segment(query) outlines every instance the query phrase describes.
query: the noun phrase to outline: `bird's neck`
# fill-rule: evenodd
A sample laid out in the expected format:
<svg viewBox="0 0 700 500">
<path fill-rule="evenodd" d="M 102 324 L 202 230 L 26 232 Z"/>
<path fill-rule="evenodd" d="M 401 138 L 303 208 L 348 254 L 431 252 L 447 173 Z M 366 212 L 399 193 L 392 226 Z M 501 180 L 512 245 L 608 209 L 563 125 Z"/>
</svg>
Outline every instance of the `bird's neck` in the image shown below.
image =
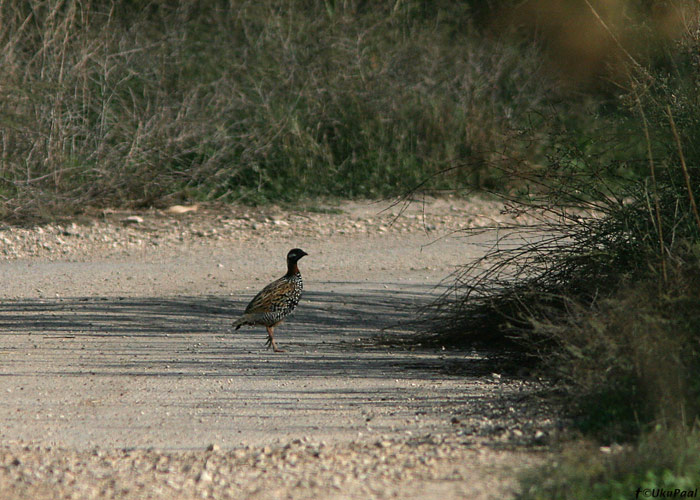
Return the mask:
<svg viewBox="0 0 700 500">
<path fill-rule="evenodd" d="M 298 266 L 296 262 L 292 263 L 288 263 L 288 267 L 287 276 L 292 276 L 299 273 L 300 272 Z"/>
</svg>

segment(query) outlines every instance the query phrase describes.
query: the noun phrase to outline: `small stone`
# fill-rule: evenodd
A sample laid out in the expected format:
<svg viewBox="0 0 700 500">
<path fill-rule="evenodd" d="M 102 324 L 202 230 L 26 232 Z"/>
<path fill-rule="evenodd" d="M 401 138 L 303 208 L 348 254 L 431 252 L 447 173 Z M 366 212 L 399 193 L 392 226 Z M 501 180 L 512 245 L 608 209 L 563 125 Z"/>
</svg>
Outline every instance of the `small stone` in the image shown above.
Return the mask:
<svg viewBox="0 0 700 500">
<path fill-rule="evenodd" d="M 62 231 L 62 235 L 67 236 L 78 236 L 80 235 L 77 224 L 74 222 L 67 227 Z"/>
<path fill-rule="evenodd" d="M 203 470 L 197 477 L 196 479 L 198 483 L 210 483 L 213 479 L 211 475 L 207 470 Z"/>
<path fill-rule="evenodd" d="M 196 212 L 200 206 L 196 205 L 185 206 L 179 205 L 174 205 L 167 208 L 165 212 L 172 215 L 178 215 L 190 212 Z"/>
<path fill-rule="evenodd" d="M 125 219 L 121 219 L 124 224 L 140 224 L 144 221 L 142 217 L 134 215 L 127 217 Z"/>
</svg>

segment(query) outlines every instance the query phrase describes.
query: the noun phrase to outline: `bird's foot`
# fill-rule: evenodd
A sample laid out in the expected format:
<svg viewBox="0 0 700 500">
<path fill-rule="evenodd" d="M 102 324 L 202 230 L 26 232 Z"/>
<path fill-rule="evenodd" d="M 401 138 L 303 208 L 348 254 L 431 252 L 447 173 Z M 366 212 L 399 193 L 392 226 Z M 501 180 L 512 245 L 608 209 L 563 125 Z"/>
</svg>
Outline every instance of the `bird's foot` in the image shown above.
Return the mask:
<svg viewBox="0 0 700 500">
<path fill-rule="evenodd" d="M 274 352 L 286 352 L 286 350 L 282 349 L 279 348 L 272 338 L 268 337 L 268 338 L 265 344 L 267 348 L 268 349 L 272 348 Z"/>
</svg>

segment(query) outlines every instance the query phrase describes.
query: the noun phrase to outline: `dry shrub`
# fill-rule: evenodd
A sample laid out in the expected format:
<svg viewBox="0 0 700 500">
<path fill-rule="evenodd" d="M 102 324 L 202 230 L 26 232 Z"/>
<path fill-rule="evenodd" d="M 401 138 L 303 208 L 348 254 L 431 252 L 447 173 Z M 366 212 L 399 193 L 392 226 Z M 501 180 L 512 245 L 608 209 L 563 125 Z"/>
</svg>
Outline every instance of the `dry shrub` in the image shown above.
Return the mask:
<svg viewBox="0 0 700 500">
<path fill-rule="evenodd" d="M 562 386 L 572 390 L 580 418 L 580 427 L 608 441 L 635 437 L 640 430 L 658 425 L 668 428 L 685 427 L 693 423 L 699 415 L 700 385 L 696 383 L 700 357 L 700 255 L 688 255 L 683 262 L 676 262 L 668 281 L 660 288 L 658 279 L 648 281 L 624 280 L 614 295 L 590 305 L 567 300 L 565 313 L 557 312 L 550 317 L 534 320 L 534 335 L 548 340 L 550 347 L 543 361 L 547 369 Z"/>
<path fill-rule="evenodd" d="M 512 213 L 526 212 L 539 221 L 529 226 L 493 227 L 498 240 L 491 251 L 456 274 L 454 288 L 433 307 L 433 327 L 440 342 L 516 346 L 538 361 L 543 370 L 554 377 L 571 397 L 572 407 L 584 428 L 607 440 L 632 439 L 651 424 L 690 426 L 698 416 L 700 357 L 698 346 L 700 327 L 700 219 L 696 202 L 700 197 L 700 105 L 697 100 L 699 31 L 688 26 L 663 65 L 643 68 L 629 62 L 627 86 L 599 113 L 628 133 L 617 134 L 615 129 L 569 129 L 550 140 L 558 146 L 549 152 L 547 165 L 501 166 L 523 181 L 524 190 L 508 199 Z"/>
</svg>

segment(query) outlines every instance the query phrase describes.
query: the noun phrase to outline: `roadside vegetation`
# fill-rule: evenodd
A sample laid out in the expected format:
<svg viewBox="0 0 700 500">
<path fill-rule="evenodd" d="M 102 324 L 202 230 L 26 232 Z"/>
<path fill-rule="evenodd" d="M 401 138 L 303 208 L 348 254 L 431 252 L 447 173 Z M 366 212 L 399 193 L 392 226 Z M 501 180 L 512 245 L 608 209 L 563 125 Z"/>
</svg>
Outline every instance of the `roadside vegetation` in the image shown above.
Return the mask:
<svg viewBox="0 0 700 500">
<path fill-rule="evenodd" d="M 0 62 L 0 219 L 15 222 L 77 212 L 91 206 L 155 206 L 194 200 L 248 203 L 298 203 L 322 197 L 380 197 L 418 190 L 432 193 L 486 190 L 504 198 L 511 210 L 540 215 L 529 244 L 510 244 L 508 228 L 500 227 L 501 245 L 454 276 L 456 285 L 433 309 L 433 327 L 442 343 L 516 346 L 564 393 L 581 439 L 553 462 L 523 479 L 522 498 L 630 498 L 638 488 L 693 488 L 700 485 L 700 245 L 700 32 L 698 3 L 684 0 L 425 2 L 302 1 L 276 2 L 92 2 L 27 0 L 0 4 Z"/>
<path fill-rule="evenodd" d="M 441 342 L 515 346 L 529 355 L 539 372 L 551 378 L 562 396 L 581 440 L 563 445 L 563 453 L 546 466 L 523 477 L 521 499 L 572 498 L 633 498 L 638 489 L 693 492 L 700 482 L 698 426 L 700 412 L 700 216 L 697 209 L 700 196 L 700 78 L 698 4 L 678 2 L 651 2 L 643 5 L 673 9 L 678 23 L 671 37 L 659 32 L 653 16 L 626 16 L 627 24 L 615 24 L 615 14 L 581 1 L 607 37 L 616 56 L 608 59 L 594 78 L 568 81 L 572 95 L 593 118 L 589 123 L 583 114 L 563 114 L 560 105 L 545 143 L 551 146 L 543 163 L 513 162 L 497 166 L 507 177 L 521 180 L 518 190 L 498 194 L 506 199 L 512 211 L 538 214 L 540 222 L 529 227 L 532 237 L 526 245 L 513 240 L 514 228 L 498 227 L 500 243 L 486 256 L 455 275 L 455 287 L 436 304 L 435 319 Z M 617 2 L 633 13 L 636 2 Z"/>
<path fill-rule="evenodd" d="M 457 190 L 499 186 L 504 179 L 488 166 L 497 157 L 521 154 L 512 150 L 509 136 L 528 120 L 528 111 L 545 105 L 548 90 L 537 74 L 541 62 L 532 43 L 521 46 L 482 37 L 472 25 L 469 2 L 333 2 L 329 1 L 251 2 L 93 2 L 30 0 L 0 4 L 0 59 L 3 69 L 0 79 L 2 154 L 0 158 L 0 217 L 7 220 L 79 211 L 88 206 L 156 206 L 187 200 L 257 203 L 291 203 L 319 197 L 377 197 L 402 193 L 430 177 L 426 188 Z M 434 175 L 458 162 L 463 166 L 439 177 Z"/>
</svg>

